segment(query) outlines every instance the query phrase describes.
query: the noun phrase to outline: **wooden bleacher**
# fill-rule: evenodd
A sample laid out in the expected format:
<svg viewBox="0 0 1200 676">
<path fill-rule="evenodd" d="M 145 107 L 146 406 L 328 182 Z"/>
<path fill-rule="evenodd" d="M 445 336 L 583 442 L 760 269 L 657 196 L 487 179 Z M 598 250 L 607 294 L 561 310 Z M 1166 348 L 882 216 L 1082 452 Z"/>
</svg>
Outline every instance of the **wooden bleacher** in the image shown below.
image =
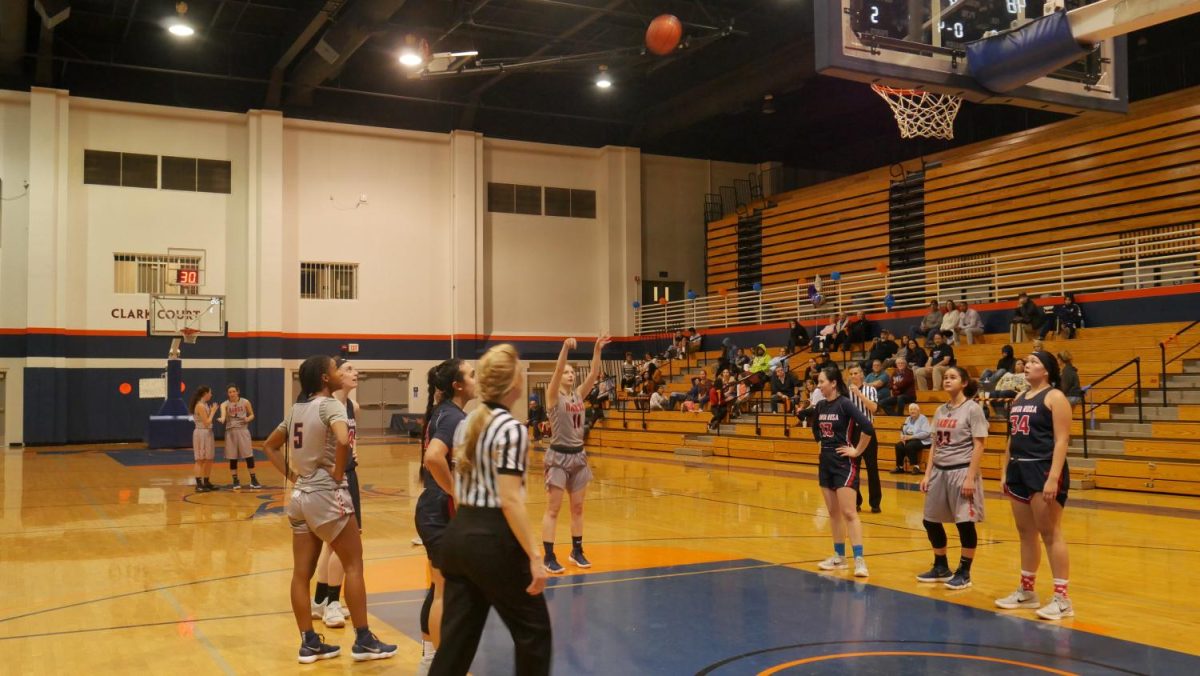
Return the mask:
<svg viewBox="0 0 1200 676">
<path fill-rule="evenodd" d="M 724 457 L 816 465 L 818 448 L 809 428 L 796 426 L 795 418 L 789 416 L 785 433 L 785 414 L 761 413 L 744 415 L 714 433 L 709 431 L 710 412 L 641 411 L 629 406 L 623 411 L 614 409 L 590 432 L 589 445 L 598 450 L 709 454 Z M 1084 462 L 1077 452 L 1072 452 L 1073 476 L 1093 482 L 1096 488 L 1170 493 L 1200 496 L 1200 405 L 1170 406 L 1174 420 L 1146 420 L 1145 431 L 1122 434 L 1124 449 L 1120 454 L 1093 452 L 1093 462 Z M 1180 322 L 1084 329 L 1075 340 L 1060 340 L 1051 335 L 1044 345 L 1051 352 L 1070 349 L 1085 386 L 1134 356 L 1143 356 L 1142 389 L 1154 390 L 1159 386 L 1158 342 L 1186 324 Z M 692 376 L 703 369 L 711 378 L 720 352 L 708 351 L 663 366 L 666 392 L 687 392 Z M 1001 345 L 1007 344 L 1007 335 L 991 334 L 975 345 L 956 345 L 957 361 L 976 376 L 995 365 Z M 895 462 L 894 445 L 898 438 L 903 417 L 876 416 L 881 471 L 891 470 Z M 997 479 L 1006 442 L 1005 421 L 992 420 L 982 469 L 985 479 Z M 1133 404 L 1136 394 L 1131 390 L 1091 413 L 1101 435 L 1106 425 L 1134 424 L 1136 420 L 1114 418 L 1118 411 Z M 1093 401 L 1103 399 L 1134 381 L 1132 373 L 1111 378 L 1093 391 Z M 930 418 L 945 398 L 939 390 L 918 392 L 918 406 Z M 809 353 L 801 353 L 788 362 L 798 376 L 806 366 Z M 1077 447 L 1083 424 L 1077 409 L 1072 425 L 1073 449 Z M 1030 353 L 1031 343 L 1014 344 L 1017 356 Z M 1170 374 L 1183 373 L 1186 362 L 1176 362 L 1167 368 Z M 1148 395 L 1143 402 L 1149 407 L 1162 402 Z"/>
</svg>

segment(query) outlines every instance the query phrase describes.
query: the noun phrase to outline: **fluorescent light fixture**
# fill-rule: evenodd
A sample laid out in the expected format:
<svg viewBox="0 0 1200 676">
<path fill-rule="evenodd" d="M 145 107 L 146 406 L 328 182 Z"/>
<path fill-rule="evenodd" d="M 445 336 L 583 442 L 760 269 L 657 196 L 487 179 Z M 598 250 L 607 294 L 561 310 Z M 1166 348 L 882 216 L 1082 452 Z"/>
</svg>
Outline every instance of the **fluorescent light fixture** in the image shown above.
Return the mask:
<svg viewBox="0 0 1200 676">
<path fill-rule="evenodd" d="M 169 25 L 168 30 L 171 34 L 180 37 L 189 37 L 195 34 L 194 29 L 186 23 L 177 20 Z"/>
<path fill-rule="evenodd" d="M 607 66 L 601 65 L 599 68 L 599 73 L 595 81 L 596 86 L 602 89 L 607 89 L 611 87 L 613 83 L 611 77 L 608 72 Z"/>
<path fill-rule="evenodd" d="M 408 49 L 407 48 L 400 54 L 399 61 L 403 66 L 412 67 L 420 66 L 423 62 L 423 57 L 414 50 Z"/>
</svg>

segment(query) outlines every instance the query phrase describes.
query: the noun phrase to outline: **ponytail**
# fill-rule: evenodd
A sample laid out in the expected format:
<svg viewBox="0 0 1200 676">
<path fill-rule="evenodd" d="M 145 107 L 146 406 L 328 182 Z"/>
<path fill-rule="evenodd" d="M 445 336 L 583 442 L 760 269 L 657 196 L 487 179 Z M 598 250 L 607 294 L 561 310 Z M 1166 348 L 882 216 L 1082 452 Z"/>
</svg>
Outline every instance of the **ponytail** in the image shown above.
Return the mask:
<svg viewBox="0 0 1200 676">
<path fill-rule="evenodd" d="M 822 368 L 819 372 L 824 374 L 827 380 L 835 383 L 838 392 L 841 396 L 848 397 L 849 391 L 842 374 L 839 368 L 835 365 L 831 365 Z"/>
<path fill-rule="evenodd" d="M 427 401 L 421 435 L 422 450 L 427 445 L 428 432 L 434 407 L 442 401 L 452 398 L 454 394 L 453 384 L 462 380 L 461 366 L 464 361 L 456 358 L 444 361 L 429 369 L 427 376 Z"/>
<path fill-rule="evenodd" d="M 326 355 L 313 355 L 304 360 L 298 371 L 301 389 L 297 402 L 302 403 L 325 388 L 322 378 L 328 370 L 332 358 Z"/>
<path fill-rule="evenodd" d="M 972 379 L 966 369 L 960 366 L 951 366 L 946 371 L 955 371 L 959 376 L 963 384 L 962 392 L 967 399 L 974 399 L 978 391 L 978 383 Z"/>
<path fill-rule="evenodd" d="M 492 415 L 492 402 L 498 402 L 517 385 L 519 357 L 517 350 L 511 344 L 500 344 L 489 349 L 480 360 L 477 366 L 477 382 L 482 403 L 467 417 L 464 442 L 454 448 L 455 471 L 464 476 L 471 473 L 477 461 L 477 444 Z"/>
</svg>

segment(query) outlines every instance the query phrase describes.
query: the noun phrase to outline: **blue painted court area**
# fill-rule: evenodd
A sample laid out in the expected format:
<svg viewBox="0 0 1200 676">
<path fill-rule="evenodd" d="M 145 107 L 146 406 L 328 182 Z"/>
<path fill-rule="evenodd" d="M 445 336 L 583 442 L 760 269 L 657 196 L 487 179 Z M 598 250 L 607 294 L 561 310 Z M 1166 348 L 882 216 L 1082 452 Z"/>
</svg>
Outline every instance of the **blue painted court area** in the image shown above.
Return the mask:
<svg viewBox="0 0 1200 676">
<path fill-rule="evenodd" d="M 1031 610 L 1012 615 L 990 612 L 816 573 L 743 560 L 566 577 L 554 580 L 547 592 L 554 629 L 554 670 L 560 674 L 710 674 L 716 676 L 768 673 L 793 674 L 1043 674 L 1047 673 L 1114 674 L 1184 674 L 1200 670 L 1200 658 L 1032 620 Z M 481 676 L 512 673 L 512 650 L 508 632 L 493 611 L 471 673 Z M 371 595 L 371 602 L 413 600 L 372 607 L 373 613 L 416 639 L 420 592 Z"/>
<path fill-rule="evenodd" d="M 105 454 L 122 465 L 129 467 L 139 467 L 173 465 L 189 465 L 195 463 L 192 449 L 132 449 L 124 450 L 107 451 Z M 215 454 L 215 462 L 225 462 L 222 446 L 218 445 Z M 266 457 L 261 451 L 255 450 L 255 462 L 261 461 L 266 462 Z"/>
</svg>

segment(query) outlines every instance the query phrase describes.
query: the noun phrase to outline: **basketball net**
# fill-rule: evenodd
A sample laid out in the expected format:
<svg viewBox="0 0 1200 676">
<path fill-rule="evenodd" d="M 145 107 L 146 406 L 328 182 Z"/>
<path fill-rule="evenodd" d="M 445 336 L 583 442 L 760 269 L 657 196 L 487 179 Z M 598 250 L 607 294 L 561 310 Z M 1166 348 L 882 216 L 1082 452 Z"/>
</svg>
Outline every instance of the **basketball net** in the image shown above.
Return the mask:
<svg viewBox="0 0 1200 676">
<path fill-rule="evenodd" d="M 893 88 L 872 83 L 871 88 L 888 103 L 897 122 L 902 138 L 924 137 L 950 140 L 954 137 L 953 124 L 962 102 L 961 97 L 919 90 Z"/>
<path fill-rule="evenodd" d="M 200 330 L 192 328 L 184 327 L 179 330 L 184 343 L 189 344 L 194 344 L 197 342 L 197 338 Z"/>
</svg>

